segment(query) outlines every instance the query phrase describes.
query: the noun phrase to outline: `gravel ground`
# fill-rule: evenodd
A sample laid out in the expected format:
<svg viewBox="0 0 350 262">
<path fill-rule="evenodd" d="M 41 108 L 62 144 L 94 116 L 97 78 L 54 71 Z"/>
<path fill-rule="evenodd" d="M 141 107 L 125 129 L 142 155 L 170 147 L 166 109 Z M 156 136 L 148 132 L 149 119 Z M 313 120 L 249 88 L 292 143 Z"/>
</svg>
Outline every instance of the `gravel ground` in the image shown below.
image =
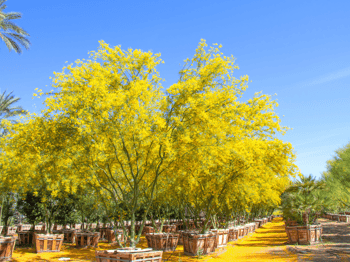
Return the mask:
<svg viewBox="0 0 350 262">
<path fill-rule="evenodd" d="M 298 258 L 298 261 L 306 261 L 327 262 L 350 261 L 350 223 L 346 223 L 342 222 L 332 221 L 325 219 L 319 219 L 319 222 L 323 225 L 323 229 L 322 240 L 320 244 L 307 246 L 291 245 L 287 246 L 287 250 L 292 253 L 297 254 Z"/>
</svg>

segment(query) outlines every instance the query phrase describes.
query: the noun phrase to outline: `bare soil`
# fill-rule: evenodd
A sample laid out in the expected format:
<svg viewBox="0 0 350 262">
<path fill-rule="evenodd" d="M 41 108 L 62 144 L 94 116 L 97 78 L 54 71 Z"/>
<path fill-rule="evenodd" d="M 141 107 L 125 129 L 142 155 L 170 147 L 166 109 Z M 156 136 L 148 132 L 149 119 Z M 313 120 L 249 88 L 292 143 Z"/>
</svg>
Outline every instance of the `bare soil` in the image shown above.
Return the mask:
<svg viewBox="0 0 350 262">
<path fill-rule="evenodd" d="M 288 251 L 298 255 L 298 261 L 312 261 L 321 262 L 350 261 L 350 223 L 339 222 L 326 219 L 319 219 L 319 221 L 323 226 L 322 240 L 320 244 L 306 246 L 296 245 L 289 245 L 287 248 Z"/>
</svg>

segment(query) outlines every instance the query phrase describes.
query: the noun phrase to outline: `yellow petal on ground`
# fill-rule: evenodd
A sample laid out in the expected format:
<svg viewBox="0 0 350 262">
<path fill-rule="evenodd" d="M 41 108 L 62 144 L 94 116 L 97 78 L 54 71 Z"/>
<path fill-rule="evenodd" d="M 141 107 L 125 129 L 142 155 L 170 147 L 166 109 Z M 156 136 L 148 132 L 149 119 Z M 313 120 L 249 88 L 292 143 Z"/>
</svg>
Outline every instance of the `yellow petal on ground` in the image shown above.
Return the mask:
<svg viewBox="0 0 350 262">
<path fill-rule="evenodd" d="M 297 261 L 297 256 L 288 252 L 285 245 L 287 238 L 284 227 L 284 223 L 281 218 L 276 218 L 271 222 L 256 230 L 256 232 L 243 238 L 235 242 L 230 242 L 225 253 L 221 254 L 216 254 L 208 256 L 202 256 L 201 260 L 196 257 L 185 256 L 183 252 L 183 245 L 178 246 L 175 252 L 167 252 L 163 254 L 163 259 L 169 259 L 168 261 L 178 262 L 179 261 L 186 262 L 199 261 L 224 262 L 233 262 L 254 261 L 265 262 L 272 261 L 276 262 L 285 261 Z M 80 249 L 76 249 L 73 244 L 64 244 L 62 252 L 54 253 L 46 253 L 36 254 L 34 248 L 16 248 L 13 255 L 13 262 L 55 261 L 59 261 L 58 259 L 62 257 L 68 257 L 72 261 L 95 261 L 95 250 L 117 249 L 116 245 L 105 243 L 99 243 L 99 248 Z M 138 247 L 147 248 L 147 243 L 143 237 Z"/>
</svg>

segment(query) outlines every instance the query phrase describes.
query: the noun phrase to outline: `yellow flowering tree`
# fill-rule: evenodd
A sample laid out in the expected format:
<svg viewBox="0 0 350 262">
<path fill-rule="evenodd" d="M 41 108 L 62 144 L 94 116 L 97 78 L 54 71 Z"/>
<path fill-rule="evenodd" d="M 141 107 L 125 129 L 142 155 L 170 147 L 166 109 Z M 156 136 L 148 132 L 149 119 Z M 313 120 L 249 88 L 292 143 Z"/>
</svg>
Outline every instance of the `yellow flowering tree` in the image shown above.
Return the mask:
<svg viewBox="0 0 350 262">
<path fill-rule="evenodd" d="M 8 165 L 7 174 L 1 178 L 8 183 L 15 180 L 12 175 L 25 176 L 27 187 L 32 183 L 46 181 L 46 185 L 53 194 L 63 191 L 76 192 L 78 185 L 85 184 L 108 192 L 110 201 L 114 201 L 117 208 L 122 202 L 126 207 L 131 219 L 131 229 L 128 238 L 131 247 L 135 247 L 139 241 L 143 226 L 135 233 L 135 215 L 142 207 L 144 211 L 144 222 L 157 190 L 157 186 L 162 183 L 162 192 L 177 182 L 177 186 L 188 185 L 188 201 L 192 204 L 199 195 L 198 207 L 210 214 L 223 201 L 230 202 L 236 193 L 243 194 L 247 202 L 278 201 L 279 188 L 293 171 L 293 157 L 291 145 L 277 139 L 276 134 L 284 131 L 274 110 L 275 103 L 268 96 L 259 94 L 247 102 L 238 101 L 247 87 L 248 75 L 236 79 L 232 72 L 238 68 L 234 63 L 234 58 L 225 56 L 220 51 L 220 45 L 209 48 L 202 39 L 192 59 L 186 60 L 177 82 L 164 91 L 156 66 L 161 63 L 160 55 L 133 49 L 123 50 L 118 46 L 112 48 L 101 40 L 99 50 L 91 53 L 90 60 L 82 60 L 68 66 L 60 73 L 56 73 L 52 83 L 56 89 L 45 100 L 46 107 L 42 117 L 35 117 L 24 123 L 13 127 L 11 138 L 3 141 L 6 153 L 2 157 L 21 163 L 15 167 Z M 258 194 L 269 194 L 269 197 L 262 197 Z"/>
</svg>

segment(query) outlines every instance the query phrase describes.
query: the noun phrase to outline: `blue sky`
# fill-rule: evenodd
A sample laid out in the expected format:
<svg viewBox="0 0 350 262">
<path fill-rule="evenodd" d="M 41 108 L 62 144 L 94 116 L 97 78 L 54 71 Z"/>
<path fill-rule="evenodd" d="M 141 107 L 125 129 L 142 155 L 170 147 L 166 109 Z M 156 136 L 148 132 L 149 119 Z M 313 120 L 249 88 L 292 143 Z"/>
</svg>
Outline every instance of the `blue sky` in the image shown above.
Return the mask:
<svg viewBox="0 0 350 262">
<path fill-rule="evenodd" d="M 35 87 L 47 91 L 51 90 L 49 77 L 56 71 L 61 71 L 66 61 L 71 62 L 88 57 L 88 51 L 97 50 L 99 40 L 103 40 L 112 46 L 121 45 L 123 49 L 131 48 L 160 53 L 165 63 L 158 68 L 166 87 L 177 81 L 177 73 L 186 58 L 192 56 L 201 38 L 209 44 L 218 43 L 223 45 L 222 51 L 227 55 L 233 55 L 240 69 L 235 72 L 237 77 L 247 74 L 252 81 L 243 98 L 248 100 L 256 92 L 273 95 L 280 105 L 275 111 L 282 119 L 282 125 L 293 128 L 282 139 L 291 142 L 297 155 L 297 164 L 303 174 L 312 174 L 319 177 L 322 171 L 326 171 L 326 161 L 334 155 L 334 151 L 350 142 L 350 36 L 349 32 L 350 18 L 348 11 L 350 7 L 350 1 L 181 1 L 159 1 L 77 0 L 43 1 L 7 0 L 6 12 L 14 11 L 21 12 L 24 16 L 16 23 L 30 33 L 31 48 L 20 55 L 8 51 L 4 43 L 0 41 L 0 90 L 13 91 L 14 95 L 21 98 L 19 104 L 31 112 L 39 113 L 42 108 L 42 100 L 32 98 Z"/>
</svg>

